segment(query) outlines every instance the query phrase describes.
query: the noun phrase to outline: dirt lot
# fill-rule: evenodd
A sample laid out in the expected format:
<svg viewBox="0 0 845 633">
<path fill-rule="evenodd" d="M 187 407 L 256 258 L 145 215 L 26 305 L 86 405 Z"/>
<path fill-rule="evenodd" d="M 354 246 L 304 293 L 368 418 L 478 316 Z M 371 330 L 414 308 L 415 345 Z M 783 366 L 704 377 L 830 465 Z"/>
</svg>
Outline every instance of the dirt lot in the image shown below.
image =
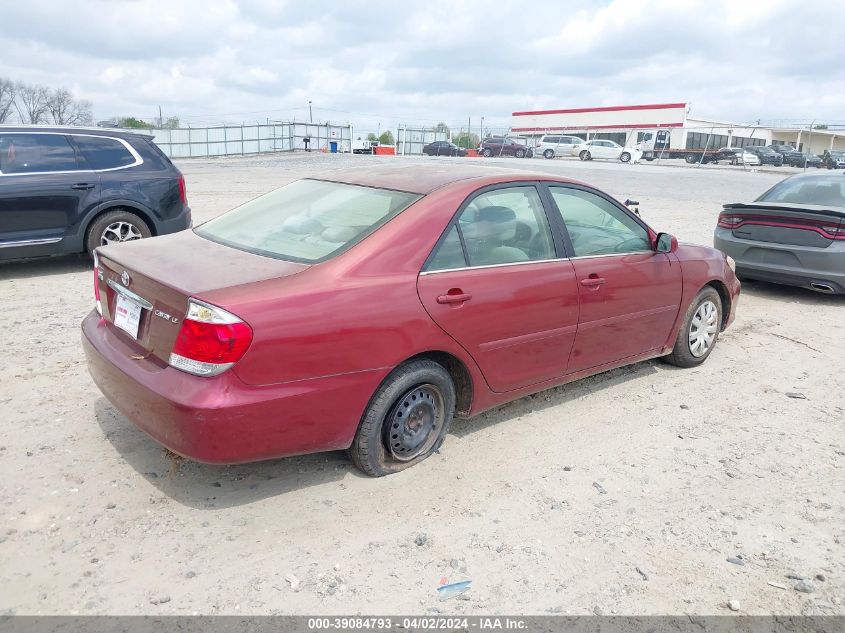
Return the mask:
<svg viewBox="0 0 845 633">
<path fill-rule="evenodd" d="M 155 614 L 421 613 L 720 614 L 736 599 L 742 614 L 845 614 L 845 421 L 843 299 L 761 284 L 745 284 L 736 322 L 703 367 L 680 371 L 655 360 L 529 397 L 455 426 L 439 455 L 404 473 L 376 480 L 360 476 L 339 452 L 227 468 L 169 461 L 160 447 L 138 431 L 103 399 L 87 374 L 79 342 L 79 322 L 92 307 L 90 262 L 73 257 L 0 265 L 0 321 L 5 362 L 0 367 L 0 505 L 0 612 L 23 614 L 84 613 Z M 686 240 L 709 243 L 721 203 L 754 197 L 783 175 L 728 169 L 494 159 L 488 163 L 565 174 L 595 184 L 620 198 L 638 198 L 647 221 Z M 241 202 L 315 170 L 382 160 L 424 160 L 312 154 L 182 162 L 196 222 L 209 218 Z M 434 591 L 442 579 L 473 581 L 463 598 L 440 603 Z M 788 574 L 809 578 L 812 593 L 798 592 Z"/>
</svg>

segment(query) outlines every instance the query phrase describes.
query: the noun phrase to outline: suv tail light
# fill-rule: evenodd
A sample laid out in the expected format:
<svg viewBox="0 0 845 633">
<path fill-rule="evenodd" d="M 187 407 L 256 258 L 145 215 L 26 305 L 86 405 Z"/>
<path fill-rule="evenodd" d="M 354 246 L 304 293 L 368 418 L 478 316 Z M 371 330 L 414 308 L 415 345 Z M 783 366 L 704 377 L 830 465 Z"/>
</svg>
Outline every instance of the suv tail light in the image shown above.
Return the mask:
<svg viewBox="0 0 845 633">
<path fill-rule="evenodd" d="M 186 185 L 184 175 L 180 174 L 179 179 L 179 187 L 180 199 L 183 205 L 188 203 L 187 202 Z"/>
<path fill-rule="evenodd" d="M 743 220 L 742 216 L 732 215 L 719 215 L 718 226 L 724 228 L 734 228 L 742 224 Z"/>
<path fill-rule="evenodd" d="M 99 315 L 102 316 L 102 308 L 99 284 L 101 274 L 99 269 L 99 265 L 97 253 L 95 252 L 93 256 L 94 260 L 93 273 L 94 293 L 96 304 L 96 308 Z"/>
<path fill-rule="evenodd" d="M 185 319 L 184 319 L 169 359 L 170 366 L 198 376 L 215 376 L 227 370 L 243 356 L 253 339 L 252 328 L 238 317 L 224 310 L 191 298 Z"/>
</svg>

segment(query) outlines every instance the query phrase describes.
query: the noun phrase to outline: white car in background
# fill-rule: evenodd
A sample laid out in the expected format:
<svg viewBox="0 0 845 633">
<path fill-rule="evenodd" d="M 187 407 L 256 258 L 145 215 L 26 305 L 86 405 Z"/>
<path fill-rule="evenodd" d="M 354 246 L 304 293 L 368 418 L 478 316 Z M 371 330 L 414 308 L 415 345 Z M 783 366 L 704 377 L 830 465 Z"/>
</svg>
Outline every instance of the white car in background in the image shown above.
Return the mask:
<svg viewBox="0 0 845 633">
<path fill-rule="evenodd" d="M 576 136 L 552 134 L 554 135 L 545 135 L 540 138 L 533 151 L 535 157 L 542 156 L 547 159 L 551 159 L 557 156 L 569 156 L 571 148 L 584 142 L 584 139 Z"/>
<path fill-rule="evenodd" d="M 638 162 L 643 152 L 636 149 L 623 147 L 613 141 L 602 139 L 593 139 L 595 140 L 584 141 L 579 144 L 572 147 L 570 151 L 570 155 L 579 157 L 583 161 L 588 161 L 594 159 L 605 159 L 618 160 L 625 163 L 633 161 Z"/>
<path fill-rule="evenodd" d="M 763 163 L 758 155 L 742 148 L 734 147 L 723 147 L 718 150 L 718 158 L 717 163 L 725 161 L 733 165 L 759 166 Z"/>
</svg>

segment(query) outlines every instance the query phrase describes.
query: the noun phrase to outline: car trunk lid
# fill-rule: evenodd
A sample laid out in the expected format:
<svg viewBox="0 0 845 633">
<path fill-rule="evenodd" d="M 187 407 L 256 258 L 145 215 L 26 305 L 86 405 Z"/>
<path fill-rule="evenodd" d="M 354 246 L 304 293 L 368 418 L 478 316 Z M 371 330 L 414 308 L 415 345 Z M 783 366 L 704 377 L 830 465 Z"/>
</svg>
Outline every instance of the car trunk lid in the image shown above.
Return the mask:
<svg viewBox="0 0 845 633">
<path fill-rule="evenodd" d="M 719 218 L 719 226 L 731 229 L 734 236 L 741 239 L 779 244 L 825 248 L 832 244 L 834 239 L 845 239 L 845 211 L 817 205 L 803 205 L 784 203 L 755 202 L 726 204 Z"/>
<path fill-rule="evenodd" d="M 134 341 L 138 359 L 150 359 L 166 366 L 187 310 L 189 297 L 200 299 L 216 291 L 296 274 L 307 269 L 308 265 L 266 257 L 242 251 L 201 238 L 189 230 L 170 235 L 130 242 L 98 249 L 97 283 L 99 287 L 104 320 L 122 336 Z"/>
</svg>

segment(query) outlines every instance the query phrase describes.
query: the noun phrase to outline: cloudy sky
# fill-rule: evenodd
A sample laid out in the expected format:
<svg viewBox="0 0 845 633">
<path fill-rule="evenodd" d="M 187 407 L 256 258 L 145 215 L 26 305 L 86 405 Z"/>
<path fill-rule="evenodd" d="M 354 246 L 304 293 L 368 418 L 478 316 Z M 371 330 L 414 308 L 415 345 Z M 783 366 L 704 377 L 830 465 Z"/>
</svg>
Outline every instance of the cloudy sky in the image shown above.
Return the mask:
<svg viewBox="0 0 845 633">
<path fill-rule="evenodd" d="M 92 100 L 97 120 L 125 114 L 152 120 L 161 105 L 165 117 L 175 115 L 195 126 L 210 122 L 308 118 L 308 101 L 312 100 L 315 120 L 351 121 L 365 129 L 405 122 L 447 122 L 455 128 L 484 116 L 486 124 L 508 126 L 511 111 L 664 102 L 689 102 L 695 115 L 731 120 L 818 119 L 845 121 L 845 9 L 840 1 L 732 0 L 642 0 L 491 2 L 429 0 L 425 2 L 235 0 L 89 0 L 71 5 L 55 0 L 3 1 L 0 35 L 0 77 L 70 89 L 77 97 Z"/>
</svg>

